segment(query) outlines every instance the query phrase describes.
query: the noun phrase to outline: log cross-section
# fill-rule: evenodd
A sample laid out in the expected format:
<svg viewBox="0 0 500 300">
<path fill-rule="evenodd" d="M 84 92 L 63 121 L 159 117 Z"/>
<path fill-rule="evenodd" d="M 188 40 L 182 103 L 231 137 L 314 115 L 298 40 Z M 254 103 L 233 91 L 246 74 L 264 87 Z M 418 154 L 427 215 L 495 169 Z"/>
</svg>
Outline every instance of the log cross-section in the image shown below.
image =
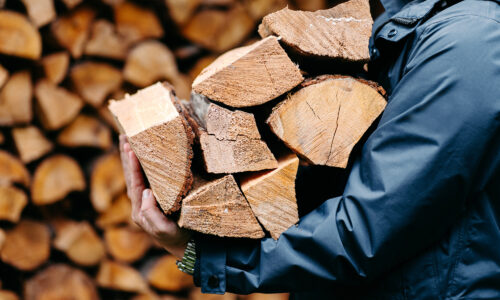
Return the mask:
<svg viewBox="0 0 500 300">
<path fill-rule="evenodd" d="M 36 27 L 23 15 L 16 12 L 4 10 L 0 10 L 0 53 L 31 59 L 39 59 L 42 51 L 42 43 L 40 34 Z"/>
</svg>

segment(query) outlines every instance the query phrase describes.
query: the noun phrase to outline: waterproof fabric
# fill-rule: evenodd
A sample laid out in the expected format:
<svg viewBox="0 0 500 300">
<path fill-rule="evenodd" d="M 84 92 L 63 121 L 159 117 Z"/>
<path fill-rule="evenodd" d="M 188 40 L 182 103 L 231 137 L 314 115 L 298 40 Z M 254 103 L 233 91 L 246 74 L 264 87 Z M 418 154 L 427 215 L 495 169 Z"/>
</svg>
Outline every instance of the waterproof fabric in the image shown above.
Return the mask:
<svg viewBox="0 0 500 300">
<path fill-rule="evenodd" d="M 215 240 L 197 237 L 197 262 L 195 281 L 207 293 L 239 293 L 291 291 L 296 299 L 500 299 L 500 5 L 498 1 L 470 0 L 455 3 L 433 0 L 406 3 L 388 0 L 384 4 L 387 11 L 376 23 L 371 43 L 372 69 L 389 93 L 388 105 L 373 133 L 369 136 L 354 160 L 342 195 L 329 199 L 305 216 L 276 241 L 270 238 L 255 241 Z"/>
</svg>

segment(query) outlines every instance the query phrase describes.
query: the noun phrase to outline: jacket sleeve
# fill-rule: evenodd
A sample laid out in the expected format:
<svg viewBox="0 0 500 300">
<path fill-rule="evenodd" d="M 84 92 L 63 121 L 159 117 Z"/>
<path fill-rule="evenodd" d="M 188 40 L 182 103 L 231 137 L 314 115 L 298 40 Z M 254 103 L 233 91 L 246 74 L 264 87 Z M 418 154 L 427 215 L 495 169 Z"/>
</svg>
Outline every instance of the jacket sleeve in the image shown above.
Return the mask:
<svg viewBox="0 0 500 300">
<path fill-rule="evenodd" d="M 206 293 L 221 293 L 228 291 L 238 293 L 291 291 L 307 291 L 336 283 L 352 285 L 372 279 L 439 240 L 464 211 L 466 201 L 480 188 L 483 175 L 479 171 L 486 162 L 483 154 L 497 149 L 490 149 L 493 139 L 498 138 L 500 111 L 500 29 L 495 21 L 473 15 L 428 26 L 414 43 L 400 81 L 394 88 L 385 111 L 377 128 L 364 145 L 360 156 L 354 163 L 342 196 L 330 199 L 301 219 L 299 223 L 286 231 L 277 241 L 268 238 L 253 242 L 225 240 L 216 242 L 198 239 L 198 260 L 195 279 Z"/>
</svg>

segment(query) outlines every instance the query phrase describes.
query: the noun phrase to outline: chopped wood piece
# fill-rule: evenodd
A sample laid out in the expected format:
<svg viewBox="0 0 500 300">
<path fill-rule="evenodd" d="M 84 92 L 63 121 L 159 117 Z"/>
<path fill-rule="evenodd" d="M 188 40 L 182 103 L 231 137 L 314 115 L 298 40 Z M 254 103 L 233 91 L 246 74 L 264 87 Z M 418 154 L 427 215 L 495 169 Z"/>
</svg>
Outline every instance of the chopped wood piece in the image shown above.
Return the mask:
<svg viewBox="0 0 500 300">
<path fill-rule="evenodd" d="M 28 199 L 25 193 L 21 190 L 15 187 L 9 186 L 0 186 L 0 220 L 5 220 L 16 223 L 19 221 L 22 212 L 24 208 L 28 203 Z"/>
<path fill-rule="evenodd" d="M 79 58 L 83 55 L 84 46 L 87 40 L 90 26 L 95 15 L 95 12 L 88 8 L 79 8 L 66 15 L 59 18 L 51 24 L 51 29 L 52 33 L 59 44 L 70 52 L 73 58 Z"/>
<path fill-rule="evenodd" d="M 147 274 L 147 279 L 150 285 L 157 289 L 166 291 L 175 292 L 179 292 L 186 289 L 193 287 L 194 285 L 192 276 L 189 275 L 179 270 L 176 264 L 176 258 L 171 255 L 165 255 L 158 259 L 154 264 Z"/>
<path fill-rule="evenodd" d="M 1 131 L 0 133 L 0 144 L 3 144 L 5 141 L 5 137 Z"/>
<path fill-rule="evenodd" d="M 90 196 L 92 204 L 96 211 L 103 212 L 107 210 L 110 206 L 114 197 L 121 193 L 125 190 L 126 185 L 120 158 L 118 153 L 110 153 L 101 157 L 96 161 L 91 174 L 91 188 Z"/>
<path fill-rule="evenodd" d="M 299 163 L 299 160 L 296 155 L 290 154 L 279 159 L 278 164 L 278 169 L 249 175 L 240 181 L 241 189 L 256 216 L 265 229 L 271 233 L 272 238 L 278 239 L 282 232 L 298 222 L 298 210 L 295 191 L 295 181 Z"/>
<path fill-rule="evenodd" d="M 310 56 L 333 58 L 342 61 L 362 63 L 369 60 L 368 44 L 373 23 L 368 0 L 350 0 L 341 3 L 330 9 L 313 12 L 299 11 L 292 11 L 288 7 L 264 17 L 263 21 L 259 28 L 259 33 L 263 38 L 272 35 L 281 36 L 281 42 L 303 55 Z"/>
<path fill-rule="evenodd" d="M 259 21 L 265 16 L 270 13 L 274 12 L 283 8 L 288 4 L 286 0 L 244 0 L 244 4 L 250 15 L 253 19 Z"/>
<path fill-rule="evenodd" d="M 192 81 L 190 77 L 186 75 L 179 73 L 178 75 L 173 78 L 172 77 L 171 84 L 173 85 L 176 95 L 179 99 L 186 99 L 184 100 L 190 99 L 191 93 L 191 89 Z"/>
<path fill-rule="evenodd" d="M 126 44 L 135 43 L 141 40 L 152 38 L 159 38 L 163 36 L 164 32 L 161 23 L 153 10 L 140 6 L 128 1 L 124 1 L 123 3 L 113 6 L 114 16 L 118 33 L 120 33 L 126 40 Z"/>
<path fill-rule="evenodd" d="M 197 44 L 212 51 L 219 52 L 226 51 L 242 43 L 245 38 L 251 33 L 254 28 L 254 20 L 249 16 L 244 8 L 239 5 L 235 5 L 230 11 L 224 11 L 216 9 L 208 9 L 200 11 L 192 17 L 182 30 L 182 34 L 188 39 Z"/>
<path fill-rule="evenodd" d="M 207 56 L 205 56 L 199 59 L 191 69 L 189 72 L 189 76 L 190 76 L 192 81 L 194 81 L 197 76 L 207 67 L 217 59 L 217 56 L 211 55 Z"/>
<path fill-rule="evenodd" d="M 126 224 L 132 224 L 131 215 L 131 203 L 125 192 L 115 199 L 111 205 L 105 211 L 100 214 L 96 221 L 97 226 L 103 229 L 119 225 Z"/>
<path fill-rule="evenodd" d="M 171 89 L 164 85 L 158 83 L 129 96 L 121 101 L 111 101 L 109 107 L 128 138 L 130 145 L 141 163 L 156 198 L 164 212 L 168 214 L 179 209 L 181 199 L 191 187 L 192 179 L 191 167 L 193 134 L 190 127 L 182 115 L 180 115 L 175 105 L 176 100 Z"/>
<path fill-rule="evenodd" d="M 211 99 L 233 107 L 245 107 L 263 104 L 285 93 L 302 82 L 303 78 L 297 66 L 290 60 L 285 52 L 280 46 L 276 37 L 271 36 L 250 46 L 243 47 L 232 50 L 222 55 L 202 72 L 193 82 L 193 91 L 204 95 Z"/>
<path fill-rule="evenodd" d="M 200 288 L 195 288 L 194 290 L 193 288 L 189 295 L 189 299 L 194 300 L 237 300 L 238 298 L 236 294 L 226 293 L 223 295 L 212 294 L 208 294 L 202 293 Z"/>
<path fill-rule="evenodd" d="M 262 238 L 264 234 L 251 209 L 248 203 L 242 194 L 232 175 L 227 176 L 201 185 L 190 192 L 182 202 L 181 214 L 178 223 L 181 227 L 197 231 L 202 233 L 215 235 L 223 237 L 235 237 Z"/>
<path fill-rule="evenodd" d="M 82 271 L 63 264 L 56 264 L 50 266 L 37 274 L 25 283 L 24 290 L 24 300 L 41 300 L 58 299 L 87 300 L 100 300 L 94 282 Z"/>
<path fill-rule="evenodd" d="M 41 62 L 44 70 L 45 75 L 49 81 L 57 85 L 63 81 L 66 75 L 70 61 L 70 57 L 68 52 L 63 51 L 48 55 L 42 58 Z"/>
<path fill-rule="evenodd" d="M 182 25 L 186 23 L 191 17 L 194 12 L 200 4 L 201 0 L 165 0 L 165 2 L 171 17 L 178 25 Z"/>
<path fill-rule="evenodd" d="M 143 292 L 147 291 L 148 287 L 147 283 L 138 271 L 127 265 L 111 261 L 103 261 L 100 266 L 96 279 L 97 282 L 100 287 L 117 290 L 131 292 Z"/>
<path fill-rule="evenodd" d="M 57 140 L 59 144 L 69 147 L 80 147 L 84 146 L 91 147 L 95 147 L 103 149 L 109 149 L 112 145 L 111 133 L 110 129 L 96 118 L 85 115 L 79 115 L 74 121 L 59 134 Z"/>
<path fill-rule="evenodd" d="M 53 0 L 22 0 L 22 1 L 26 8 L 28 15 L 32 22 L 36 27 L 41 27 L 49 23 L 55 19 L 56 15 Z"/>
<path fill-rule="evenodd" d="M 0 228 L 0 253 L 3 248 L 3 247 L 5 244 L 6 235 L 4 230 Z"/>
<path fill-rule="evenodd" d="M 40 80 L 35 87 L 35 96 L 36 96 L 40 120 L 44 128 L 48 130 L 55 130 L 60 128 L 71 122 L 76 117 L 83 105 L 83 101 L 75 94 L 61 87 L 59 87 L 46 80 Z"/>
<path fill-rule="evenodd" d="M 53 203 L 63 199 L 72 191 L 83 191 L 86 186 L 85 180 L 82 172 L 77 162 L 73 159 L 64 155 L 53 155 L 42 162 L 37 168 L 34 175 L 31 191 L 32 200 L 35 205 L 44 205 Z"/>
<path fill-rule="evenodd" d="M 109 64 L 93 62 L 83 62 L 71 68 L 70 75 L 71 79 L 78 92 L 86 102 L 95 107 L 98 107 L 102 105 L 108 95 L 117 90 L 121 86 L 122 80 L 122 76 L 120 71 Z"/>
<path fill-rule="evenodd" d="M 40 58 L 42 47 L 42 41 L 38 30 L 25 16 L 19 13 L 6 10 L 0 10 L 0 53 L 36 60 Z"/>
<path fill-rule="evenodd" d="M 100 19 L 93 23 L 90 36 L 85 48 L 84 53 L 88 55 L 96 56 L 120 60 L 125 59 L 128 48 L 127 43 L 123 37 L 117 33 L 114 24 L 104 19 Z"/>
<path fill-rule="evenodd" d="M 8 152 L 0 149 L 0 186 L 4 186 L 9 185 L 16 183 L 21 184 L 28 188 L 30 184 L 30 175 L 28 171 L 22 162 L 16 157 L 12 155 Z"/>
<path fill-rule="evenodd" d="M 48 227 L 42 223 L 25 219 L 20 221 L 13 229 L 7 231 L 6 234 L 5 244 L 1 252 L 1 257 L 2 261 L 22 271 L 32 271 L 47 261 L 50 254 L 50 233 Z"/>
<path fill-rule="evenodd" d="M 3 300 L 18 300 L 20 299 L 18 295 L 11 291 L 5 290 L 0 290 L 0 299 Z"/>
<path fill-rule="evenodd" d="M 53 145 L 36 126 L 29 126 L 22 128 L 16 128 L 12 129 L 12 135 L 16 148 L 23 163 L 28 163 L 38 159 L 50 152 L 53 148 Z"/>
<path fill-rule="evenodd" d="M 103 243 L 100 238 L 92 227 L 88 222 L 76 222 L 69 220 L 56 220 L 53 224 L 55 228 L 56 236 L 53 243 L 55 248 L 65 253 L 70 260 L 79 265 L 86 266 L 93 266 L 98 264 L 105 256 L 105 248 Z"/>
<path fill-rule="evenodd" d="M 163 79 L 172 80 L 178 76 L 178 71 L 175 58 L 172 52 L 162 43 L 158 41 L 151 40 L 140 44 L 131 50 L 127 58 L 124 70 L 124 76 L 125 80 L 139 87 L 145 87 Z"/>
<path fill-rule="evenodd" d="M 30 123 L 33 115 L 32 110 L 32 86 L 30 73 L 26 71 L 21 71 L 11 75 L 0 92 L 0 125 L 9 126 Z"/>
<path fill-rule="evenodd" d="M 199 139 L 207 172 L 216 174 L 229 173 L 236 173 L 250 171 L 256 171 L 276 168 L 278 165 L 276 160 L 264 141 L 262 141 L 257 126 L 255 119 L 253 114 L 240 111 L 232 111 L 210 102 L 207 98 L 199 94 L 193 94 L 191 101 L 191 105 L 194 118 L 190 119 L 192 126 L 195 130 Z M 194 124 L 191 120 L 195 120 Z"/>
<path fill-rule="evenodd" d="M 322 9 L 326 9 L 328 5 L 327 4 L 327 0 L 293 0 L 294 3 L 298 10 L 313 11 L 321 10 Z"/>
<path fill-rule="evenodd" d="M 371 83 L 345 76 L 321 76 L 304 84 L 302 89 L 291 95 L 274 109 L 267 122 L 273 132 L 291 149 L 312 164 L 343 168 L 347 166 L 350 154 L 355 145 L 385 108 L 386 102 L 383 96 L 379 93 L 378 88 Z"/>
<path fill-rule="evenodd" d="M 105 230 L 104 237 L 107 249 L 113 258 L 119 261 L 130 263 L 134 262 L 142 258 L 152 245 L 152 241 L 148 234 L 141 230 L 136 228 L 126 227 L 118 227 L 114 228 L 109 228 Z"/>
<path fill-rule="evenodd" d="M 76 6 L 82 2 L 84 0 L 63 0 L 61 1 L 65 4 L 67 8 L 71 10 Z"/>
<path fill-rule="evenodd" d="M 2 88 L 7 81 L 9 77 L 9 73 L 7 69 L 5 69 L 1 64 L 0 67 L 0 89 Z"/>
</svg>

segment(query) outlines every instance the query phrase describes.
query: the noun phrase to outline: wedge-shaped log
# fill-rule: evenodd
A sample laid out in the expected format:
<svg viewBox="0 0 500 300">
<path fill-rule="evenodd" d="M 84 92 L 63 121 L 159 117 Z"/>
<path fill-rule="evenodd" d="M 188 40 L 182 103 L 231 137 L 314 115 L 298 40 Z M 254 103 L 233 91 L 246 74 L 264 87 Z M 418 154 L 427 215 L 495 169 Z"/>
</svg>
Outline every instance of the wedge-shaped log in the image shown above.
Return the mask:
<svg viewBox="0 0 500 300">
<path fill-rule="evenodd" d="M 124 1 L 121 3 L 113 6 L 114 18 L 118 33 L 126 39 L 126 44 L 130 44 L 138 42 L 138 41 L 150 38 L 161 38 L 164 34 L 163 28 L 157 16 L 152 10 L 135 4 L 129 1 Z"/>
<path fill-rule="evenodd" d="M 368 0 L 350 0 L 341 3 L 327 10 L 321 10 L 313 12 L 303 11 L 294 11 L 286 8 L 265 17 L 259 27 L 259 34 L 263 37 L 274 35 L 282 37 L 281 42 L 290 47 L 300 54 L 308 56 L 323 57 L 350 62 L 365 62 L 369 61 L 368 43 L 371 35 L 372 19 Z"/>
<path fill-rule="evenodd" d="M 24 300 L 66 299 L 81 300 L 100 300 L 94 282 L 82 271 L 63 264 L 56 264 L 50 266 L 37 274 L 26 282 L 24 288 Z"/>
<path fill-rule="evenodd" d="M 164 85 L 158 83 L 136 93 L 132 96 L 127 96 L 123 101 L 111 101 L 109 107 L 126 135 L 131 146 L 139 160 L 145 172 L 155 196 L 164 212 L 168 214 L 179 209 L 181 200 L 190 188 L 192 183 L 191 160 L 193 155 L 192 150 L 193 133 L 183 116 L 179 113 L 175 105 L 176 100 L 172 90 Z"/>
<path fill-rule="evenodd" d="M 33 116 L 32 109 L 32 99 L 33 91 L 30 72 L 25 71 L 21 71 L 11 75 L 0 92 L 0 125 L 9 126 L 24 124 L 31 122 Z"/>
<path fill-rule="evenodd" d="M 257 221 L 247 201 L 242 194 L 232 175 L 228 175 L 215 181 L 205 182 L 199 178 L 192 191 L 183 199 L 181 213 L 178 223 L 181 227 L 197 231 L 202 233 L 226 237 L 262 238 L 265 234 Z"/>
<path fill-rule="evenodd" d="M 17 294 L 11 291 L 5 290 L 0 290 L 0 299 L 5 300 L 17 300 L 21 299 Z"/>
<path fill-rule="evenodd" d="M 178 269 L 176 263 L 176 258 L 171 255 L 165 255 L 156 260 L 151 268 L 147 273 L 147 279 L 150 285 L 157 289 L 166 291 L 175 292 L 180 292 L 183 290 L 190 288 L 194 286 L 193 279 L 192 277 Z"/>
<path fill-rule="evenodd" d="M 63 81 L 65 77 L 68 70 L 70 59 L 69 53 L 65 51 L 55 52 L 57 53 L 50 54 L 42 58 L 41 62 L 46 78 L 51 82 L 57 85 Z"/>
<path fill-rule="evenodd" d="M 5 220 L 16 223 L 19 221 L 22 212 L 24 208 L 28 203 L 28 199 L 25 193 L 21 190 L 15 187 L 9 186 L 0 186 L 0 220 Z"/>
<path fill-rule="evenodd" d="M 91 33 L 88 41 L 83 52 L 88 55 L 96 56 L 120 60 L 125 59 L 128 48 L 125 38 L 118 34 L 115 28 L 114 24 L 104 19 L 101 19 L 96 21 L 92 24 Z"/>
<path fill-rule="evenodd" d="M 132 224 L 131 215 L 131 204 L 130 200 L 124 192 L 123 194 L 119 195 L 105 211 L 100 214 L 96 221 L 97 226 L 102 229 L 124 224 Z"/>
<path fill-rule="evenodd" d="M 104 237 L 107 250 L 112 257 L 118 261 L 129 263 L 132 263 L 142 258 L 152 245 L 152 241 L 149 235 L 140 229 L 126 226 L 110 228 L 105 230 Z"/>
<path fill-rule="evenodd" d="M 22 162 L 27 163 L 31 162 L 42 157 L 48 153 L 53 149 L 53 145 L 43 134 L 38 127 L 32 126 L 26 127 L 20 127 L 12 129 L 12 136 L 17 150 L 22 161 Z"/>
<path fill-rule="evenodd" d="M 45 205 L 53 203 L 63 199 L 68 194 L 73 191 L 82 191 L 85 189 L 86 185 L 84 177 L 79 165 L 74 159 L 64 155 L 57 154 L 45 159 L 37 168 L 35 172 L 31 189 L 31 194 L 32 200 L 35 205 Z"/>
<path fill-rule="evenodd" d="M 0 229 L 0 254 L 5 244 L 6 234 L 4 230 L 2 229 Z"/>
<path fill-rule="evenodd" d="M 266 15 L 283 8 L 288 4 L 286 0 L 244 0 L 244 4 L 249 13 L 253 19 L 259 21 Z"/>
<path fill-rule="evenodd" d="M 202 1 L 200 0 L 165 0 L 165 3 L 168 9 L 169 13 L 171 17 L 178 25 L 182 25 L 186 23 L 190 18 L 196 9 Z"/>
<path fill-rule="evenodd" d="M 387 103 L 383 95 L 384 91 L 373 83 L 344 76 L 333 76 L 325 75 L 304 83 L 302 89 L 291 95 L 274 109 L 267 122 L 275 134 L 291 149 L 312 164 L 343 168 L 347 166 L 350 154 L 353 148 L 371 125 L 383 111 Z"/>
<path fill-rule="evenodd" d="M 56 15 L 53 0 L 22 0 L 22 1 L 26 8 L 29 17 L 33 24 L 38 27 L 41 27 L 49 23 L 55 19 Z"/>
<path fill-rule="evenodd" d="M 298 222 L 298 210 L 295 191 L 295 181 L 299 163 L 299 160 L 295 154 L 291 154 L 283 157 L 278 160 L 278 168 L 275 170 L 248 175 L 240 180 L 241 189 L 256 216 L 265 229 L 270 232 L 272 238 L 278 239 L 282 232 Z"/>
<path fill-rule="evenodd" d="M 0 53 L 15 56 L 36 60 L 40 57 L 42 50 L 42 42 L 38 29 L 23 15 L 14 11 L 0 10 Z"/>
<path fill-rule="evenodd" d="M 102 212 L 108 209 L 112 202 L 113 198 L 121 193 L 125 190 L 125 180 L 119 155 L 116 153 L 110 153 L 99 158 L 94 164 L 91 176 L 91 191 L 90 196 L 94 209 L 99 212 Z"/>
<path fill-rule="evenodd" d="M 2 88 L 7 81 L 9 77 L 9 73 L 7 69 L 5 69 L 0 63 L 0 89 Z"/>
<path fill-rule="evenodd" d="M 299 69 L 289 58 L 278 42 L 277 37 L 271 36 L 252 45 L 231 50 L 221 56 L 205 69 L 195 80 L 192 87 L 195 92 L 202 94 L 211 99 L 233 107 L 245 107 L 263 104 L 283 94 L 301 83 L 303 79 Z"/>
<path fill-rule="evenodd" d="M 101 287 L 116 290 L 130 292 L 144 292 L 148 290 L 148 286 L 145 280 L 139 272 L 131 267 L 127 265 L 120 263 L 112 261 L 103 261 L 100 266 L 96 279 L 97 284 Z"/>
<path fill-rule="evenodd" d="M 19 159 L 8 152 L 0 149 L 0 186 L 4 186 L 13 184 L 18 183 L 23 185 L 29 188 L 31 179 L 30 174 L 23 163 Z"/>
<path fill-rule="evenodd" d="M 84 0 L 62 0 L 62 1 L 66 6 L 69 10 L 71 10 L 83 1 Z"/>
<path fill-rule="evenodd" d="M 69 51 L 73 58 L 80 58 L 83 53 L 84 47 L 88 37 L 90 27 L 95 15 L 94 11 L 85 7 L 81 7 L 64 16 L 60 17 L 51 24 L 51 32 L 59 44 L 64 48 Z"/>
<path fill-rule="evenodd" d="M 104 149 L 109 149 L 112 145 L 111 130 L 103 123 L 100 120 L 90 116 L 81 114 L 58 135 L 57 140 L 58 143 L 64 146 L 71 147 L 94 147 Z"/>
</svg>

